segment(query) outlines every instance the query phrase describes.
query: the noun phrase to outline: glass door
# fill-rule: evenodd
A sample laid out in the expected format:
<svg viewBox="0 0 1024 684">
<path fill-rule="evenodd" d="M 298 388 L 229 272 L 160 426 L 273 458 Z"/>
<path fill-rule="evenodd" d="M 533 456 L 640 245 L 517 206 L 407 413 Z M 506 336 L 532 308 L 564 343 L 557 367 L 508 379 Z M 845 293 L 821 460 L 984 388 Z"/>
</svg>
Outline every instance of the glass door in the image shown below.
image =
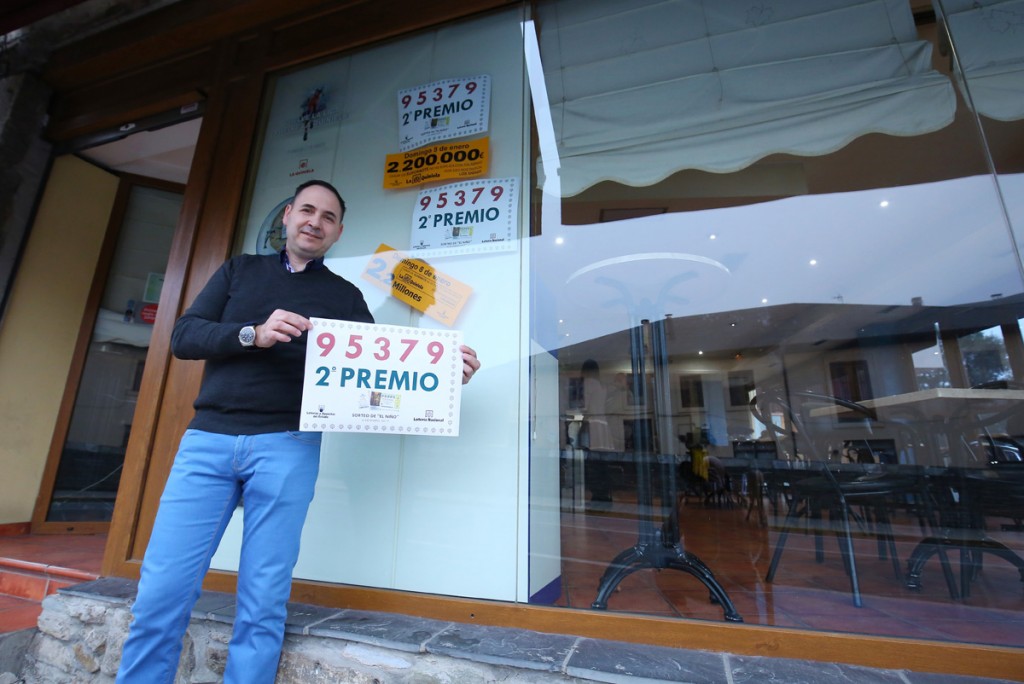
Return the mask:
<svg viewBox="0 0 1024 684">
<path fill-rule="evenodd" d="M 112 514 L 164 275 L 183 197 L 181 186 L 142 179 L 124 180 L 111 218 L 109 243 L 114 244 L 101 259 L 93 289 L 99 291 L 97 306 L 88 308 L 86 315 L 93 319 L 89 341 L 79 377 L 70 377 L 66 391 L 76 396 L 69 416 L 59 417 L 47 472 L 52 475 L 43 482 L 34 522 L 68 523 L 64 531 L 83 531 L 81 523 L 109 523 Z"/>
</svg>

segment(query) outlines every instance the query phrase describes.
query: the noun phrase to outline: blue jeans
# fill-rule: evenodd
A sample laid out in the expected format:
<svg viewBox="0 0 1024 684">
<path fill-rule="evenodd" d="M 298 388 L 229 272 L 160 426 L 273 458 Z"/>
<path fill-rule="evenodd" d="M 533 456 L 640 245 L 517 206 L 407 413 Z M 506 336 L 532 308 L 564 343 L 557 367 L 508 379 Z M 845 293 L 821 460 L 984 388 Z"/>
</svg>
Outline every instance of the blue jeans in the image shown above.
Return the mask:
<svg viewBox="0 0 1024 684">
<path fill-rule="evenodd" d="M 171 683 L 174 679 L 185 633 L 206 572 L 240 497 L 245 510 L 237 587 L 237 607 L 224 682 L 242 684 L 272 683 L 275 678 L 283 637 L 292 573 L 298 556 L 300 537 L 319 469 L 320 433 L 292 432 L 237 436 L 216 434 L 190 429 L 183 436 L 162 497 L 143 563 L 130 633 L 125 643 L 117 682 L 147 684 Z"/>
</svg>

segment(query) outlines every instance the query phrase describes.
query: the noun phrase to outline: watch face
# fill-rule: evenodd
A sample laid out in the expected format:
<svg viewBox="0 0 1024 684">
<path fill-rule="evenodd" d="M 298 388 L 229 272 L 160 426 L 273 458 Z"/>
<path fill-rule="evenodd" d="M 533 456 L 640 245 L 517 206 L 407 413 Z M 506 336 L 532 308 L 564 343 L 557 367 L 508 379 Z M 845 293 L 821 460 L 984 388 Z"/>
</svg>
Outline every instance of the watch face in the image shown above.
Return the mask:
<svg viewBox="0 0 1024 684">
<path fill-rule="evenodd" d="M 253 326 L 247 326 L 242 328 L 239 334 L 239 340 L 244 345 L 253 345 L 255 338 L 255 332 Z"/>
</svg>

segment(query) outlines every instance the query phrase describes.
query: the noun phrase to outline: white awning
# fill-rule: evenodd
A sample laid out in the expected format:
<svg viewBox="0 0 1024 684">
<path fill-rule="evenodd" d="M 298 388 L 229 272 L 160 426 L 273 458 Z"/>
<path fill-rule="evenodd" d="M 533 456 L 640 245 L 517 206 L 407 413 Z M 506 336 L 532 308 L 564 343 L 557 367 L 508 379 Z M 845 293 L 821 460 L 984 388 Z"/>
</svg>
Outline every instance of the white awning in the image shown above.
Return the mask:
<svg viewBox="0 0 1024 684">
<path fill-rule="evenodd" d="M 956 53 L 964 75 L 969 93 L 969 100 L 977 112 L 993 119 L 1008 121 L 1024 118 L 1024 0 L 943 0 L 941 6 L 947 13 L 947 20 Z"/>
<path fill-rule="evenodd" d="M 683 168 L 732 173 L 774 152 L 814 155 L 831 153 L 867 132 L 914 136 L 942 128 L 952 121 L 956 102 L 949 79 L 931 68 L 931 44 L 918 40 L 907 0 L 789 0 L 783 3 L 758 3 L 717 0 L 557 0 L 539 6 L 540 49 L 561 167 L 561 195 L 572 196 L 605 179 L 639 187 L 654 183 Z"/>
</svg>

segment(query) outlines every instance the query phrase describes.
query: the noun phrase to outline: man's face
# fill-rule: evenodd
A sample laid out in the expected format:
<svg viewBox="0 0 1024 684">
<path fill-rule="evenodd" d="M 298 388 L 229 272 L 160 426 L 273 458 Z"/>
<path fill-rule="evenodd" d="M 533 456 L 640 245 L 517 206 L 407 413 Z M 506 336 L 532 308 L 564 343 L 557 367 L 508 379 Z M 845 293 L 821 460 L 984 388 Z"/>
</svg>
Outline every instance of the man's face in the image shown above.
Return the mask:
<svg viewBox="0 0 1024 684">
<path fill-rule="evenodd" d="M 286 230 L 286 249 L 289 256 L 305 261 L 322 257 L 339 238 L 343 229 L 340 204 L 333 193 L 321 186 L 311 186 L 302 190 L 286 208 L 282 220 Z"/>
</svg>

